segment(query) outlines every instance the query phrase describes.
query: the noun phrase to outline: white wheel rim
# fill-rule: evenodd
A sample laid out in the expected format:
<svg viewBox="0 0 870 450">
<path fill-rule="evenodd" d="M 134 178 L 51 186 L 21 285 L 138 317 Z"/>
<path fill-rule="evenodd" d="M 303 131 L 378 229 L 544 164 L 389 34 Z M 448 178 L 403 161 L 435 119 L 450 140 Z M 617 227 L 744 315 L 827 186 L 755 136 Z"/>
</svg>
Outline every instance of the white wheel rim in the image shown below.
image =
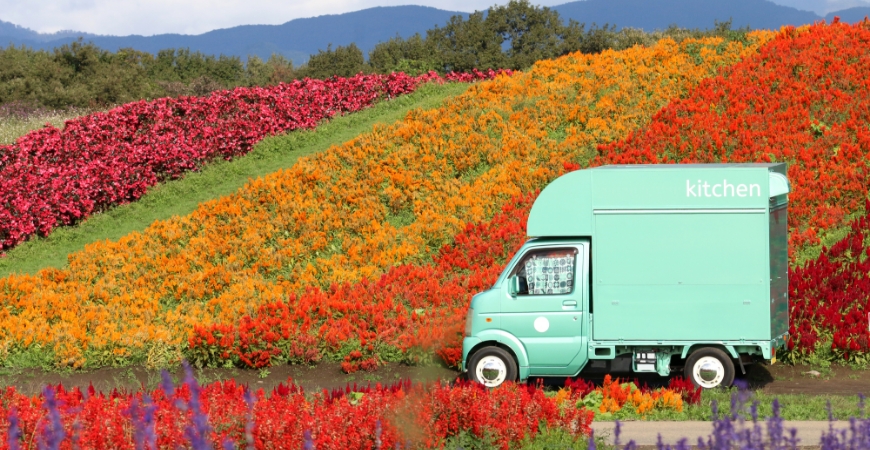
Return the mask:
<svg viewBox="0 0 870 450">
<path fill-rule="evenodd" d="M 477 380 L 487 387 L 497 387 L 505 381 L 507 373 L 506 363 L 501 358 L 494 356 L 484 356 L 477 364 L 475 370 Z"/>
<path fill-rule="evenodd" d="M 724 366 L 720 360 L 714 357 L 709 356 L 705 356 L 696 361 L 692 369 L 694 381 L 700 386 L 708 389 L 716 387 L 720 385 L 724 379 L 725 371 Z"/>
</svg>

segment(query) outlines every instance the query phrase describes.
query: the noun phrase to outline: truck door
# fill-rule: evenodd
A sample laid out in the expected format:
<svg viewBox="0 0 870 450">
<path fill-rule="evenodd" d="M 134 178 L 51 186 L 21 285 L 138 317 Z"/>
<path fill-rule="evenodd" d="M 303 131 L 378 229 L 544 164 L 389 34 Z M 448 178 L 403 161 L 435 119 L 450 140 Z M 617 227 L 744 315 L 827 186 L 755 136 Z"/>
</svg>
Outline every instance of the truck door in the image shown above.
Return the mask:
<svg viewBox="0 0 870 450">
<path fill-rule="evenodd" d="M 577 274 L 584 274 L 583 265 L 585 256 L 584 245 L 536 247 L 528 248 L 511 270 L 510 275 L 518 277 L 519 287 L 517 294 L 511 296 L 509 288 L 502 304 L 501 322 L 504 330 L 516 336 L 526 348 L 532 375 L 573 375 L 579 368 L 570 366 L 573 361 L 585 361 L 585 358 L 576 358 L 581 351 L 586 352 L 587 347 L 584 328 L 586 320 L 583 309 L 583 279 L 578 280 Z"/>
</svg>

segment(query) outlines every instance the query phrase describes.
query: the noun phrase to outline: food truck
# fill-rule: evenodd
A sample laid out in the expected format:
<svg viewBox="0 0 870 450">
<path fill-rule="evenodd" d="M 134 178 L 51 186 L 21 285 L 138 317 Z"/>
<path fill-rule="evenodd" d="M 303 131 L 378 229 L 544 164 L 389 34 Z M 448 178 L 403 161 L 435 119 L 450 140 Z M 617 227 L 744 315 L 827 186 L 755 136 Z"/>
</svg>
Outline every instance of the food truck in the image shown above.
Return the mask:
<svg viewBox="0 0 870 450">
<path fill-rule="evenodd" d="M 571 172 L 556 179 L 541 192 L 532 207 L 527 224 L 528 241 L 517 252 L 491 288 L 472 297 L 466 320 L 462 367 L 469 378 L 492 388 L 510 380 L 524 381 L 529 377 L 576 376 L 588 371 L 671 374 L 682 369 L 685 377 L 704 389 L 730 385 L 747 364 L 759 362 L 773 363 L 788 334 L 788 239 L 787 216 L 789 186 L 785 163 L 747 164 L 612 165 Z"/>
</svg>

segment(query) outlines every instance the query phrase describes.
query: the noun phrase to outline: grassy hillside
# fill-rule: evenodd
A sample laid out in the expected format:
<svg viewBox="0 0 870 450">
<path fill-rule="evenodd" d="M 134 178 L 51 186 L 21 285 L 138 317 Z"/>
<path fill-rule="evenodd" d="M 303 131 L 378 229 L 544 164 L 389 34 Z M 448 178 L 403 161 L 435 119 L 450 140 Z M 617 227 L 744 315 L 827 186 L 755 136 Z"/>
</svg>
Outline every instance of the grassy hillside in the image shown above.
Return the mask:
<svg viewBox="0 0 870 450">
<path fill-rule="evenodd" d="M 66 110 L 56 110 L 24 108 L 18 108 L 16 104 L 6 104 L 0 107 L 0 146 L 13 144 L 17 139 L 31 131 L 39 129 L 48 124 L 61 129 L 65 121 L 90 113 L 90 110 L 73 108 Z"/>
</svg>

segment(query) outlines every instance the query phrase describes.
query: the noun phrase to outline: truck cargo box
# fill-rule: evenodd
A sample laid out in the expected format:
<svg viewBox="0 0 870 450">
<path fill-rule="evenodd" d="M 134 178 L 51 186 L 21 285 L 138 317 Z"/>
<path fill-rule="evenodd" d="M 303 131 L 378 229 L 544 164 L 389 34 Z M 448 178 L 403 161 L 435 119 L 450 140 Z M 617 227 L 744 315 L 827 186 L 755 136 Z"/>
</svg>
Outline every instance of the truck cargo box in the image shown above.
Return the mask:
<svg viewBox="0 0 870 450">
<path fill-rule="evenodd" d="M 574 172 L 561 177 L 546 188 L 536 201 L 528 221 L 529 237 L 590 237 L 592 251 L 590 308 L 593 341 L 637 341 L 772 340 L 788 332 L 787 269 L 787 194 L 789 190 L 783 163 L 767 164 L 730 164 L 609 166 Z"/>
</svg>

